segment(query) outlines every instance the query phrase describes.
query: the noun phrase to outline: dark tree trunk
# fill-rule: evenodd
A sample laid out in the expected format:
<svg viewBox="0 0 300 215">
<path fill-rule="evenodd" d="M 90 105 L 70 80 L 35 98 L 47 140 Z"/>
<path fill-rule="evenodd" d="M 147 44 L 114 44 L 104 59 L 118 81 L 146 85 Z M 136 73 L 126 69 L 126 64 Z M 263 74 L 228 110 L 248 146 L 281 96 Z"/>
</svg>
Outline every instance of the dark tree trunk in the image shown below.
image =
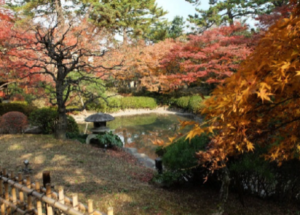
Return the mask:
<svg viewBox="0 0 300 215">
<path fill-rule="evenodd" d="M 66 139 L 67 123 L 67 119 L 66 112 L 64 111 L 58 111 L 58 119 L 55 132 L 55 138 L 58 139 Z"/>
<path fill-rule="evenodd" d="M 229 19 L 229 22 L 230 26 L 234 25 L 234 20 L 232 19 L 234 19 L 231 9 L 228 8 L 227 10 L 227 14 Z"/>
<path fill-rule="evenodd" d="M 59 67 L 58 71 L 56 87 L 56 93 L 58 109 L 58 119 L 55 132 L 55 137 L 58 139 L 66 139 L 67 123 L 66 109 L 65 104 L 64 97 L 63 92 L 64 94 L 63 81 L 64 80 L 63 73 L 63 69 Z"/>
<path fill-rule="evenodd" d="M 228 198 L 229 187 L 230 183 L 230 173 L 228 167 L 224 167 L 222 170 L 222 183 L 220 193 L 220 204 L 219 202 L 217 213 L 216 211 L 215 215 L 221 215 L 223 214 L 225 210 L 225 206 L 227 202 Z"/>
</svg>

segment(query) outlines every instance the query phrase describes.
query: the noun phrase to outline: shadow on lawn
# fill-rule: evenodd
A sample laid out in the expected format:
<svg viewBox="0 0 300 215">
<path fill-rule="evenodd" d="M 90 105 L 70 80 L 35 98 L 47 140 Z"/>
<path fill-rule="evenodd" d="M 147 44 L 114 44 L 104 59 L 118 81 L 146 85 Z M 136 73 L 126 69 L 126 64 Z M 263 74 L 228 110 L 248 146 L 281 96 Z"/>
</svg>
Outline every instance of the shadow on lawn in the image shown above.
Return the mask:
<svg viewBox="0 0 300 215">
<path fill-rule="evenodd" d="M 67 196 L 71 196 L 72 193 L 78 193 L 80 202 L 86 203 L 87 199 L 93 199 L 96 204 L 96 208 L 102 211 L 106 211 L 107 207 L 113 206 L 116 215 L 122 214 L 127 215 L 140 215 L 153 214 L 157 215 L 182 214 L 186 215 L 209 214 L 216 206 L 218 195 L 218 191 L 203 186 L 172 190 L 166 190 L 154 187 L 148 184 L 145 179 L 153 174 L 153 170 L 150 170 L 140 165 L 129 155 L 122 152 L 110 151 L 105 152 L 101 149 L 73 141 L 59 141 L 48 135 L 2 135 L 0 138 L 0 165 L 8 169 L 15 170 L 23 166 L 23 160 L 28 159 L 33 169 L 33 177 L 37 180 L 41 182 L 42 172 L 47 170 L 51 172 L 52 185 L 63 185 Z M 271 202 L 262 201 L 252 197 L 245 197 L 246 208 L 242 207 L 235 194 L 231 194 L 227 206 L 228 210 L 228 214 L 235 215 L 245 214 L 246 215 L 255 214 L 266 215 L 271 214 L 276 215 L 283 214 L 287 214 L 285 209 Z"/>
</svg>

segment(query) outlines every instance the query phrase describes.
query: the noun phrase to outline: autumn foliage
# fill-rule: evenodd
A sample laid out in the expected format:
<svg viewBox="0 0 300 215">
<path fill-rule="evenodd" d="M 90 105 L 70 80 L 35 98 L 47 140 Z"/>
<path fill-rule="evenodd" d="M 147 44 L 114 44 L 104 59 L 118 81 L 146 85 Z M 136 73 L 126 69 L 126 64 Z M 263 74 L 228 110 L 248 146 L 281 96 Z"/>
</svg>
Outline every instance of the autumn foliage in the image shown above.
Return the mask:
<svg viewBox="0 0 300 215">
<path fill-rule="evenodd" d="M 190 35 L 188 42 L 177 45 L 169 52 L 161 62 L 161 67 L 164 68 L 168 80 L 170 80 L 174 85 L 188 84 L 199 81 L 199 82 L 216 83 L 222 82 L 225 78 L 230 76 L 235 72 L 236 72 L 239 65 L 249 54 L 251 50 L 247 45 L 247 39 L 243 34 L 246 30 L 246 28 L 237 22 L 235 25 L 229 26 L 224 26 L 206 31 L 200 35 Z"/>
<path fill-rule="evenodd" d="M 225 26 L 207 31 L 200 35 L 190 35 L 187 41 L 178 41 L 170 39 L 154 44 L 146 44 L 143 40 L 126 46 L 122 46 L 119 53 L 124 53 L 118 56 L 124 59 L 123 67 L 118 70 L 115 70 L 114 74 L 117 79 L 126 80 L 140 79 L 141 85 L 149 91 L 155 91 L 166 92 L 176 90 L 184 85 L 188 85 L 195 82 L 202 83 L 202 82 L 213 83 L 223 82 L 224 78 L 230 76 L 237 71 L 238 66 L 248 56 L 251 51 L 248 38 L 244 34 L 247 28 L 236 22 L 237 24 L 229 27 Z M 116 54 L 113 58 L 116 59 Z"/>
<path fill-rule="evenodd" d="M 300 119 L 300 96 L 299 92 L 300 70 L 300 54 L 298 46 L 300 46 L 300 11 L 297 5 L 294 9 L 291 17 L 279 20 L 276 24 L 272 26 L 261 40 L 255 50 L 241 65 L 237 73 L 225 80 L 224 84 L 220 85 L 213 93 L 212 97 L 206 101 L 206 107 L 202 112 L 206 117 L 206 121 L 201 125 L 194 123 L 194 127 L 187 136 L 188 139 L 205 132 L 213 134 L 213 139 L 207 147 L 206 151 L 201 151 L 197 153 L 201 164 L 207 164 L 210 169 L 213 170 L 223 167 L 230 156 L 235 156 L 244 153 L 252 152 L 258 146 L 265 148 L 266 152 L 264 155 L 265 159 L 276 162 L 280 164 L 284 161 L 297 158 L 298 159 L 300 155 L 299 133 Z M 182 125 L 193 124 L 189 122 L 183 122 Z"/>
</svg>

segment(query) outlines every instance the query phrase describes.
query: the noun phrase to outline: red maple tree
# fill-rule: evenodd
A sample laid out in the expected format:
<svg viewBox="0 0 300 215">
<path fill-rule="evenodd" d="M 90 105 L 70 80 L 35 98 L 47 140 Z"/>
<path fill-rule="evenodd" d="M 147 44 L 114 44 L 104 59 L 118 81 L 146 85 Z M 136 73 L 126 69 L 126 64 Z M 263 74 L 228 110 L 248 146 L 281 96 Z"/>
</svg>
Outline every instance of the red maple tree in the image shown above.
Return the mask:
<svg viewBox="0 0 300 215">
<path fill-rule="evenodd" d="M 230 76 L 237 71 L 239 65 L 249 54 L 252 50 L 247 46 L 248 38 L 244 35 L 247 28 L 236 22 L 236 25 L 228 26 L 224 26 L 206 31 L 200 35 L 190 35 L 187 43 L 182 43 L 174 47 L 170 52 L 161 62 L 161 66 L 165 71 L 165 78 L 174 85 L 190 84 L 190 83 L 198 81 L 210 83 L 218 83 L 223 82 L 226 77 Z"/>
</svg>

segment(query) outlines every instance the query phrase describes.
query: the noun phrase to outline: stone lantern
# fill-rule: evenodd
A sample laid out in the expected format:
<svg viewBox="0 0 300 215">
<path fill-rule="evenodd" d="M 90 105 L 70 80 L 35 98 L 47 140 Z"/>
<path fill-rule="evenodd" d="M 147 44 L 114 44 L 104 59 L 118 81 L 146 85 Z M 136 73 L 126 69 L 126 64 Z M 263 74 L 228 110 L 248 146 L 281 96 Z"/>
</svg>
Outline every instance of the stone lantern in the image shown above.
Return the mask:
<svg viewBox="0 0 300 215">
<path fill-rule="evenodd" d="M 93 134 L 89 134 L 86 140 L 86 143 L 89 144 L 91 140 L 91 139 L 96 138 L 97 134 L 102 134 L 107 132 L 111 130 L 106 126 L 106 123 L 115 119 L 114 117 L 108 114 L 102 113 L 101 112 L 89 116 L 84 120 L 87 122 L 93 122 L 94 126 L 91 130 Z"/>
</svg>

